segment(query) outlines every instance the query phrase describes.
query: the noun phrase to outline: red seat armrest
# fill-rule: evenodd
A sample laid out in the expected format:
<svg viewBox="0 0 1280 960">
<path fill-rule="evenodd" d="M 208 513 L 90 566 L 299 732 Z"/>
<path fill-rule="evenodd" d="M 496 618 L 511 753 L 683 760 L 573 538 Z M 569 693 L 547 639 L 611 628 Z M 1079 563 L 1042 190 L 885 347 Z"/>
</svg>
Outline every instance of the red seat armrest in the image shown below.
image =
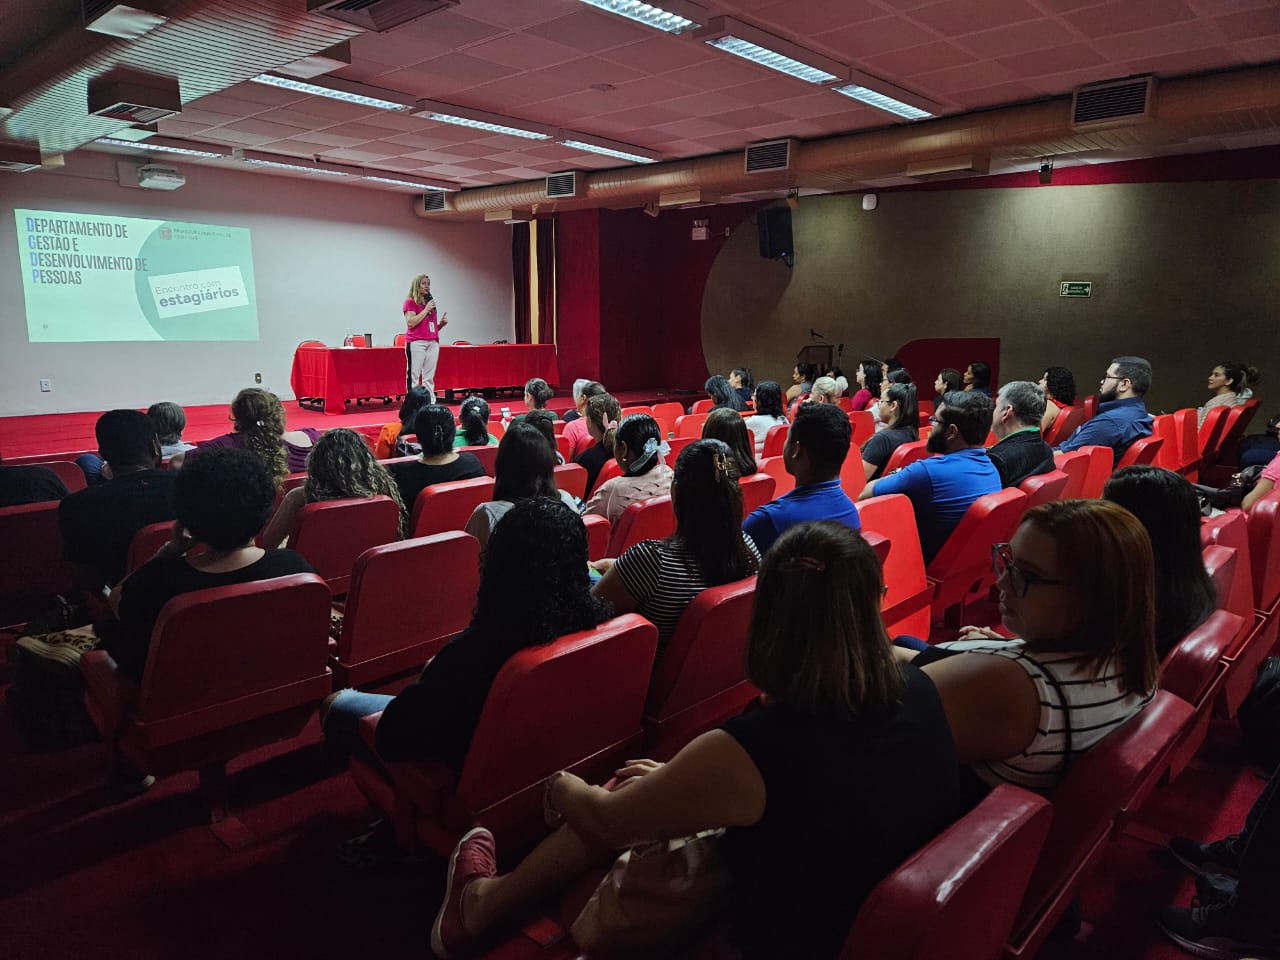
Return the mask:
<svg viewBox="0 0 1280 960">
<path fill-rule="evenodd" d="M 119 672 L 117 664 L 109 654 L 102 650 L 92 650 L 85 653 L 80 659 L 80 669 L 86 685 L 86 696 L 91 714 L 100 725 L 102 734 L 106 735 L 118 730 L 129 707 L 135 703 L 138 695 L 138 688 L 133 681 Z"/>
</svg>

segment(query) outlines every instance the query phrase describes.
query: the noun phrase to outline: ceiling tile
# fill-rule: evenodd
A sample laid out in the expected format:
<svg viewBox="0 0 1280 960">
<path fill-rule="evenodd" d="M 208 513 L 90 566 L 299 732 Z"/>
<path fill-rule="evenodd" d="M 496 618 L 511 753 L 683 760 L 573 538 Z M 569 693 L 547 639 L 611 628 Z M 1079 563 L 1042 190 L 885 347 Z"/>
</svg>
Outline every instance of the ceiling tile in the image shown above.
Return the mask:
<svg viewBox="0 0 1280 960">
<path fill-rule="evenodd" d="M 549 171 L 541 168 L 519 167 L 510 167 L 494 171 L 495 173 L 509 178 L 513 180 L 542 179 Z"/>
<path fill-rule="evenodd" d="M 220 130 L 233 130 L 243 133 L 255 134 L 270 139 L 283 139 L 297 136 L 300 130 L 307 128 L 268 122 L 256 118 L 251 118 L 224 125 Z"/>
<path fill-rule="evenodd" d="M 1067 15 L 1066 20 L 1088 37 L 1108 37 L 1148 29 L 1170 23 L 1192 20 L 1195 15 L 1183 0 L 1114 0 L 1105 6 L 1093 8 Z"/>
<path fill-rule="evenodd" d="M 681 83 L 698 90 L 713 90 L 760 81 L 762 77 L 775 78 L 803 89 L 806 84 L 793 78 L 780 78 L 775 72 L 722 52 L 709 49 L 710 59 L 705 62 L 663 74 L 665 79 Z"/>
<path fill-rule="evenodd" d="M 451 53 L 419 65 L 419 69 L 446 76 L 452 80 L 460 81 L 470 84 L 480 84 L 510 76 L 517 71 L 513 67 L 484 60 L 479 57 L 461 53 Z"/>
<path fill-rule="evenodd" d="M 660 105 L 649 105 L 623 111 L 599 117 L 593 118 L 593 124 L 603 120 L 628 124 L 634 128 L 655 127 L 666 123 L 677 122 L 685 117 Z"/>
<path fill-rule="evenodd" d="M 1151 73 L 1163 77 L 1174 76 L 1192 72 L 1220 69 L 1223 65 L 1232 64 L 1244 65 L 1244 61 L 1230 50 L 1222 47 L 1212 47 L 1203 49 L 1128 61 L 1128 67 L 1131 72 L 1139 74 Z"/>
<path fill-rule="evenodd" d="M 868 0 L 808 0 L 802 4 L 791 0 L 782 0 L 757 11 L 754 19 L 784 29 L 787 36 L 800 36 L 820 33 L 863 21 L 875 19 L 883 16 L 883 8 Z"/>
<path fill-rule="evenodd" d="M 1232 15 L 1217 18 L 1213 22 L 1228 41 L 1255 39 L 1259 37 L 1280 34 L 1280 4 L 1276 4 L 1267 9 L 1240 12 Z"/>
<path fill-rule="evenodd" d="M 989 58 L 1008 56 L 1074 43 L 1081 39 L 1081 35 L 1071 28 L 1051 19 L 1046 18 L 1019 22 L 992 30 L 966 35 L 960 43 L 967 50 L 980 57 Z"/>
<path fill-rule="evenodd" d="M 537 23 L 550 20 L 581 8 L 575 0 L 539 0 L 535 3 L 528 0 L 485 0 L 484 5 L 466 6 L 467 14 L 474 19 L 511 29 L 521 29 Z"/>
<path fill-rule="evenodd" d="M 787 117 L 806 119 L 830 115 L 837 112 L 843 105 L 853 103 L 845 98 L 828 91 L 823 91 L 805 96 L 769 103 L 769 109 Z"/>
<path fill-rule="evenodd" d="M 919 46 L 939 40 L 938 34 L 920 25 L 901 18 L 890 17 L 853 27 L 822 34 L 820 38 L 823 45 L 854 65 L 862 59 L 891 51 Z"/>
<path fill-rule="evenodd" d="M 1261 64 L 1280 59 L 1280 37 L 1273 36 L 1256 39 L 1252 41 L 1245 41 L 1235 44 L 1233 49 L 1248 62 L 1254 64 Z"/>
<path fill-rule="evenodd" d="M 1058 73 L 1091 67 L 1107 62 L 1104 58 L 1089 46 L 1081 42 L 1061 47 L 1023 54 L 1016 56 L 999 58 L 997 62 L 1007 67 L 1019 76 L 1026 77 Z"/>
<path fill-rule="evenodd" d="M 974 62 L 977 58 L 954 44 L 940 41 L 905 50 L 901 50 L 865 59 L 863 65 L 869 70 L 885 78 L 909 77 Z"/>
<path fill-rule="evenodd" d="M 640 79 L 644 76 L 643 72 L 595 57 L 583 57 L 543 69 L 540 74 L 573 84 L 575 89 L 588 89 L 597 84 L 617 85 Z"/>
<path fill-rule="evenodd" d="M 980 61 L 975 63 L 946 69 L 919 76 L 917 85 L 923 88 L 922 91 L 936 96 L 985 87 L 1020 79 L 1010 70 L 1001 64 L 991 61 Z"/>
<path fill-rule="evenodd" d="M 652 29 L 620 17 L 589 9 L 578 4 L 579 10 L 559 18 L 530 28 L 527 32 L 533 35 L 567 45 L 584 52 L 596 52 L 629 43 L 652 39 Z"/>
<path fill-rule="evenodd" d="M 399 37 L 420 42 L 434 51 L 445 50 L 458 50 L 504 32 L 504 28 L 474 19 L 454 10 L 446 10 L 410 22 L 393 31 Z"/>
<path fill-rule="evenodd" d="M 666 36 L 658 36 L 651 39 L 615 48 L 601 54 L 602 58 L 648 73 L 663 73 L 704 62 L 714 53 L 706 45 L 689 39 Z"/>
<path fill-rule="evenodd" d="M 1009 83 L 953 94 L 953 98 L 957 105 L 963 109 L 977 109 L 986 108 L 1000 104 L 1011 103 L 1039 98 L 1043 96 L 1043 92 L 1035 89 L 1031 84 L 1018 83 Z"/>
<path fill-rule="evenodd" d="M 1116 61 L 1129 60 L 1200 49 L 1217 45 L 1215 38 L 1209 36 L 1200 24 L 1193 20 L 1150 29 L 1117 37 L 1097 37 L 1092 44 L 1102 54 Z"/>
<path fill-rule="evenodd" d="M 980 4 L 969 0 L 943 0 L 943 2 L 912 10 L 909 14 L 910 18 L 952 38 L 1039 17 L 1041 13 L 1026 0 L 984 0 Z"/>
<path fill-rule="evenodd" d="M 580 54 L 571 47 L 527 34 L 507 34 L 484 42 L 470 48 L 467 52 L 486 61 L 521 69 L 536 69 L 544 66 L 577 58 Z"/>
</svg>

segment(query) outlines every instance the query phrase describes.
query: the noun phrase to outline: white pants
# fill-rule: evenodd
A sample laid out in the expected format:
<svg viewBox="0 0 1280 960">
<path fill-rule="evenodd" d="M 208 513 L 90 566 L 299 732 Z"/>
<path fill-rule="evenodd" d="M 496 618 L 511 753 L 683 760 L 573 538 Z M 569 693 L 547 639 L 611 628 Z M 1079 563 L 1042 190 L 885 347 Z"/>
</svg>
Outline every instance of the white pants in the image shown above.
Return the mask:
<svg viewBox="0 0 1280 960">
<path fill-rule="evenodd" d="M 439 341 L 416 340 L 406 343 L 408 377 L 406 387 L 411 388 L 421 382 L 430 395 L 430 402 L 435 403 L 434 379 L 439 357 Z"/>
</svg>

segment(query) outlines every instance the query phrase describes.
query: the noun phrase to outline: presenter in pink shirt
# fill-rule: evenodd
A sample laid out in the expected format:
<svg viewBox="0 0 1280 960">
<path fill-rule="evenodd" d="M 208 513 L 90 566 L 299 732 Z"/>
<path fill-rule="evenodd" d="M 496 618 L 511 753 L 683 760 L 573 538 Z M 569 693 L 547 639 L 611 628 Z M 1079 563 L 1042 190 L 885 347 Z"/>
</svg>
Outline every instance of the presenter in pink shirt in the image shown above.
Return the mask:
<svg viewBox="0 0 1280 960">
<path fill-rule="evenodd" d="M 429 403 L 435 403 L 434 378 L 439 356 L 439 332 L 447 323 L 447 313 L 441 313 L 437 320 L 437 305 L 431 293 L 429 275 L 417 275 L 412 281 L 408 297 L 402 306 L 407 328 L 406 342 L 407 388 L 411 389 L 420 382 L 430 395 Z"/>
</svg>

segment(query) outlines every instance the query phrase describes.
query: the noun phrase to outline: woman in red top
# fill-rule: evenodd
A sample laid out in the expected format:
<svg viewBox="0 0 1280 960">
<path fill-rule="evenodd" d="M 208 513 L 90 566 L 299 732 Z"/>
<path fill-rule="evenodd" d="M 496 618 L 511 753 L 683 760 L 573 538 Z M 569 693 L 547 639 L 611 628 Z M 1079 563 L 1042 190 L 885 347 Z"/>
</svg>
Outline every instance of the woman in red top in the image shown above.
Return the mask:
<svg viewBox="0 0 1280 960">
<path fill-rule="evenodd" d="M 430 395 L 430 404 L 435 402 L 434 377 L 439 355 L 439 332 L 447 323 L 447 312 L 437 316 L 437 306 L 430 289 L 430 277 L 424 274 L 416 276 L 412 281 L 408 296 L 402 307 L 407 327 L 406 342 L 407 390 L 421 382 Z"/>
</svg>

